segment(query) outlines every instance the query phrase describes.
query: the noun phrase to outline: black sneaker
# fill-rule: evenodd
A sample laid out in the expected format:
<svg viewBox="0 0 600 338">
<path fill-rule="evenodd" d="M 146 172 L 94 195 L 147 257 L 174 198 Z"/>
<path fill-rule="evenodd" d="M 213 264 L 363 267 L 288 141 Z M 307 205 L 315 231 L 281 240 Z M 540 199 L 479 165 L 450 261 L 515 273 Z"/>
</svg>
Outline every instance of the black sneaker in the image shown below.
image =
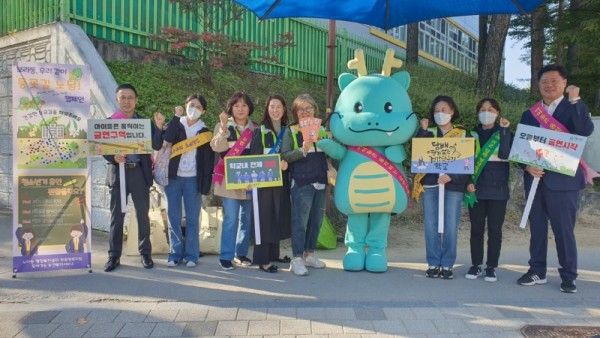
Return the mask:
<svg viewBox="0 0 600 338">
<path fill-rule="evenodd" d="M 243 266 L 250 266 L 252 265 L 252 261 L 248 258 L 245 256 L 238 256 L 234 258 L 234 262 L 238 265 Z"/>
<path fill-rule="evenodd" d="M 569 293 L 575 293 L 577 292 L 577 288 L 574 280 L 570 278 L 563 278 L 562 281 L 560 288 L 561 293 L 562 292 Z"/>
<path fill-rule="evenodd" d="M 428 271 L 427 269 L 425 275 L 429 278 L 438 278 L 440 274 L 440 267 L 429 267 Z"/>
<path fill-rule="evenodd" d="M 497 281 L 497 277 L 495 272 L 495 268 L 493 267 L 488 266 L 485 270 L 485 275 L 484 280 L 487 282 L 495 282 Z"/>
<path fill-rule="evenodd" d="M 518 284 L 526 286 L 532 286 L 538 284 L 546 284 L 547 282 L 546 276 L 541 274 L 530 271 L 526 273 L 520 278 L 517 281 Z"/>
<path fill-rule="evenodd" d="M 220 265 L 223 270 L 232 270 L 234 269 L 233 265 L 231 261 L 227 260 L 220 259 Z"/>
<path fill-rule="evenodd" d="M 482 271 L 480 267 L 478 266 L 471 266 L 466 275 L 465 276 L 466 279 L 474 280 L 478 278 L 481 275 Z"/>
<path fill-rule="evenodd" d="M 450 268 L 443 268 L 440 273 L 440 278 L 443 279 L 453 279 L 453 270 Z"/>
</svg>

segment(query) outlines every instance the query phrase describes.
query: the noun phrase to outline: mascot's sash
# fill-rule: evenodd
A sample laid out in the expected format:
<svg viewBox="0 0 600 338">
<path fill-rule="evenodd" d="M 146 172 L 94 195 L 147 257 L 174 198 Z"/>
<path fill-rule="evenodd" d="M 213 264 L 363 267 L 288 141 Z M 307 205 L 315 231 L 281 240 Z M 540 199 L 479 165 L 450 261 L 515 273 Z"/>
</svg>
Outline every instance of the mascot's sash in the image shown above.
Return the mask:
<svg viewBox="0 0 600 338">
<path fill-rule="evenodd" d="M 242 132 L 242 133 L 236 142 L 229 150 L 225 156 L 238 156 L 242 154 L 248 143 L 250 143 L 252 136 L 252 131 L 249 127 Z M 214 169 L 213 182 L 221 184 L 223 183 L 224 175 L 225 174 L 224 167 L 224 159 L 222 156 Z"/>
<path fill-rule="evenodd" d="M 410 195 L 410 191 L 408 183 L 406 179 L 400 170 L 390 161 L 384 156 L 372 147 L 364 146 L 348 146 L 349 150 L 356 152 L 372 160 L 373 161 L 389 173 L 392 177 L 396 179 L 403 188 L 405 193 L 409 197 Z M 410 205 L 410 198 L 409 203 Z"/>
<path fill-rule="evenodd" d="M 182 154 L 199 147 L 211 141 L 213 134 L 212 132 L 203 132 L 189 139 L 184 140 L 173 145 L 171 151 L 170 159 L 174 157 Z"/>
<path fill-rule="evenodd" d="M 472 177 L 475 186 L 481 173 L 494 151 L 497 147 L 500 141 L 499 131 L 496 131 L 481 149 L 477 155 L 475 162 L 474 173 Z M 476 193 L 467 191 L 464 196 L 463 201 L 467 207 L 472 207 L 477 201 Z"/>
<path fill-rule="evenodd" d="M 418 201 L 420 197 L 420 194 L 424 192 L 424 188 L 420 182 L 426 174 L 424 173 L 419 173 L 414 176 L 413 188 L 411 196 L 415 201 Z M 455 127 L 445 134 L 442 138 L 452 138 L 461 137 L 461 135 L 464 131 L 462 128 Z"/>
<path fill-rule="evenodd" d="M 568 129 L 552 116 L 547 111 L 543 106 L 541 102 L 537 102 L 530 110 L 530 111 L 533 116 L 540 124 L 543 128 L 566 133 L 569 133 Z M 583 159 L 579 160 L 583 170 L 584 179 L 587 184 L 593 184 L 593 178 L 600 177 L 600 174 L 599 174 L 591 168 L 589 166 Z"/>
</svg>

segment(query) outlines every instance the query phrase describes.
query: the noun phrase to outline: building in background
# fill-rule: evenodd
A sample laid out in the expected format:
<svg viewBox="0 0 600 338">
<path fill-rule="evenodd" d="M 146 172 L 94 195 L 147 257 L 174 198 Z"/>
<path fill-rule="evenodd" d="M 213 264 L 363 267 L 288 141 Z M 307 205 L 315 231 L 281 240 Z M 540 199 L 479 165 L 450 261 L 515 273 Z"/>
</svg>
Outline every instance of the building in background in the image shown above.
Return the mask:
<svg viewBox="0 0 600 338">
<path fill-rule="evenodd" d="M 462 71 L 473 75 L 477 75 L 478 53 L 478 45 L 479 41 L 478 34 L 479 16 L 466 16 L 462 17 L 435 19 L 419 22 L 419 50 L 420 62 L 444 67 L 449 69 Z M 342 29 L 378 44 L 382 43 L 396 50 L 396 54 L 402 57 L 406 56 L 406 46 L 407 26 L 400 26 L 387 31 L 360 24 L 338 21 L 337 28 Z"/>
</svg>

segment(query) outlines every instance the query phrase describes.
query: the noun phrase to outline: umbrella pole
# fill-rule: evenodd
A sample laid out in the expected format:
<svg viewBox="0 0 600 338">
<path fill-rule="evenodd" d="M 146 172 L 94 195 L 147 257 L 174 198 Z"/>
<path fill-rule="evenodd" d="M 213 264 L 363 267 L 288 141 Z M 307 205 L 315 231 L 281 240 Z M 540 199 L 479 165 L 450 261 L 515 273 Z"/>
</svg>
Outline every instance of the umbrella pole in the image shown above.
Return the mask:
<svg viewBox="0 0 600 338">
<path fill-rule="evenodd" d="M 333 101 L 333 88 L 334 78 L 335 60 L 336 38 L 336 20 L 329 20 L 328 46 L 327 44 L 328 52 L 327 80 L 327 86 L 326 101 L 327 107 L 326 112 L 331 113 L 332 109 Z"/>
<path fill-rule="evenodd" d="M 333 109 L 333 87 L 334 77 L 335 59 L 336 37 L 336 20 L 329 20 L 328 43 L 327 47 L 328 49 L 327 81 L 326 106 L 327 106 L 325 110 L 326 130 L 329 131 L 329 114 L 331 114 Z M 331 189 L 328 187 L 326 195 L 326 204 L 325 209 L 326 215 L 330 209 Z"/>
</svg>

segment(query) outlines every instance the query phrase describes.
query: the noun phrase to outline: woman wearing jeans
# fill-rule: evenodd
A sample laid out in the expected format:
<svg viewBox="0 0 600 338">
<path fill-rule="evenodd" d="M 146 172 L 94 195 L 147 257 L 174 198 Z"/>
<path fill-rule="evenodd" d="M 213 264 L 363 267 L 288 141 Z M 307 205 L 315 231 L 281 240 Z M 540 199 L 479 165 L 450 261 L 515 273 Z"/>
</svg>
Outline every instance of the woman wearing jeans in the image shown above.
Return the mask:
<svg viewBox="0 0 600 338">
<path fill-rule="evenodd" d="M 165 189 L 165 193 L 168 203 L 168 212 L 170 247 L 167 266 L 174 267 L 185 261 L 187 267 L 196 267 L 199 256 L 199 214 L 201 202 L 201 195 L 207 195 L 210 191 L 214 161 L 214 153 L 208 143 L 210 137 L 206 135 L 206 142 L 198 147 L 192 148 L 170 159 L 168 167 L 169 182 Z M 176 114 L 163 132 L 162 125 L 154 136 L 162 139 L 175 145 L 180 142 L 210 132 L 200 118 L 206 111 L 207 103 L 204 97 L 198 94 L 194 94 L 185 99 L 186 117 L 183 118 L 184 109 L 180 106 L 176 107 Z M 182 214 L 182 197 L 186 215 L 186 234 L 184 239 L 181 226 Z"/>
<path fill-rule="evenodd" d="M 314 256 L 317 240 L 324 215 L 327 180 L 327 171 L 326 154 L 316 147 L 317 137 L 305 141 L 298 124 L 301 119 L 314 117 L 318 112 L 318 108 L 313 98 L 306 94 L 302 94 L 293 101 L 292 113 L 296 123 L 286 130 L 282 141 L 281 158 L 288 162 L 291 176 L 292 222 L 292 242 L 293 258 L 290 263 L 292 272 L 296 275 L 309 275 L 306 267 L 325 268 L 325 263 Z M 324 131 L 321 126 L 321 132 L 319 136 L 323 135 Z"/>
<path fill-rule="evenodd" d="M 227 190 L 223 181 L 224 167 L 224 156 L 237 156 L 248 155 L 253 133 L 257 126 L 248 118 L 254 110 L 254 106 L 249 96 L 242 92 L 236 92 L 227 103 L 226 110 L 219 115 L 220 122 L 215 127 L 213 138 L 210 143 L 213 150 L 221 154 L 221 159 L 215 168 L 215 181 L 214 194 L 222 197 L 224 216 L 222 227 L 220 262 L 222 269 L 227 270 L 234 269 L 232 261 L 241 266 L 248 266 L 252 264 L 251 260 L 247 258 L 250 235 L 250 227 L 252 219 L 252 200 L 246 189 Z"/>
<path fill-rule="evenodd" d="M 456 259 L 458 226 L 460 221 L 461 205 L 466 187 L 470 180 L 471 175 L 459 174 L 427 174 L 422 177 L 415 178 L 415 185 L 420 185 L 424 188 L 423 197 L 423 206 L 425 229 L 426 251 L 426 258 L 428 265 L 426 277 L 432 278 L 453 279 L 453 266 Z M 451 123 L 458 118 L 459 112 L 452 98 L 447 96 L 437 96 L 432 103 L 430 113 L 438 127 L 428 128 L 430 119 L 421 119 L 421 127 L 415 137 L 462 137 L 469 136 L 462 128 L 458 128 Z M 439 187 L 440 183 L 445 185 L 444 200 L 444 231 L 442 235 L 438 231 L 438 213 Z"/>
</svg>

